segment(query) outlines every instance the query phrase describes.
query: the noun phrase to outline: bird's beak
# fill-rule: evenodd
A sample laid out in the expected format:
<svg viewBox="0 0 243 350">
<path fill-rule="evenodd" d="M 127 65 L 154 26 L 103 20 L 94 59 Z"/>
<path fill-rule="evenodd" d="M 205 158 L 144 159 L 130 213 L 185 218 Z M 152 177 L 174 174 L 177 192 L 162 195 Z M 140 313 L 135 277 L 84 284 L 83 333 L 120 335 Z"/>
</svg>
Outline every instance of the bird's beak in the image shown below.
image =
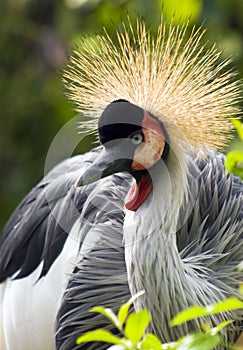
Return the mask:
<svg viewBox="0 0 243 350">
<path fill-rule="evenodd" d="M 128 193 L 126 201 L 125 206 L 128 210 L 135 211 L 139 208 L 151 192 L 153 188 L 151 178 L 149 173 L 142 173 L 141 171 L 139 178 L 135 177 L 136 173 L 132 167 L 133 160 L 131 154 L 127 153 L 126 147 L 116 146 L 118 147 L 112 147 L 112 149 L 104 147 L 100 154 L 98 158 L 82 175 L 76 183 L 76 187 L 87 185 L 103 178 L 119 172 L 124 172 L 126 171 L 132 174 L 136 180 L 131 187 Z"/>
<path fill-rule="evenodd" d="M 120 148 L 116 150 L 116 148 L 111 150 L 106 148 L 104 148 L 101 152 L 98 158 L 93 165 L 85 171 L 76 183 L 77 187 L 83 186 L 94 182 L 103 178 L 119 172 L 127 171 L 131 168 L 131 164 L 132 160 L 124 158 L 121 158 L 121 152 Z"/>
</svg>

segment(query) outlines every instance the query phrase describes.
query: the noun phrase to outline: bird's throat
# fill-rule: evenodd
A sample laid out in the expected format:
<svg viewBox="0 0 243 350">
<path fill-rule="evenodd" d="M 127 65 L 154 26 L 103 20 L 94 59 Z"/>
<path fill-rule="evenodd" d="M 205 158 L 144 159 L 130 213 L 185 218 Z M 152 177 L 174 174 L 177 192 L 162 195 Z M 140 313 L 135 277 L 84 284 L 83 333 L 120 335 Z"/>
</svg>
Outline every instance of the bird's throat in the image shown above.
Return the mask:
<svg viewBox="0 0 243 350">
<path fill-rule="evenodd" d="M 125 205 L 126 209 L 127 209 L 131 211 L 136 211 L 142 204 L 146 199 L 151 192 L 153 187 L 151 178 L 149 174 L 145 172 L 138 181 L 134 182 L 130 189 L 128 193 L 127 198 Z"/>
</svg>

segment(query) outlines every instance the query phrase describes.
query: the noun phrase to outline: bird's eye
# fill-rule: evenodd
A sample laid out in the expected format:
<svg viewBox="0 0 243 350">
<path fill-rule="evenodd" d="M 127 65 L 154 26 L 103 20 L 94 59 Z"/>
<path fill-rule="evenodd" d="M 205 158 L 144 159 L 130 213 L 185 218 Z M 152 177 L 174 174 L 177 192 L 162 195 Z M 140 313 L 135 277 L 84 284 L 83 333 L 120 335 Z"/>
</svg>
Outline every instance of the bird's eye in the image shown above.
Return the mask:
<svg viewBox="0 0 243 350">
<path fill-rule="evenodd" d="M 138 133 L 136 133 L 131 136 L 132 143 L 135 145 L 138 145 L 142 143 L 144 139 L 144 136 L 142 132 Z"/>
</svg>

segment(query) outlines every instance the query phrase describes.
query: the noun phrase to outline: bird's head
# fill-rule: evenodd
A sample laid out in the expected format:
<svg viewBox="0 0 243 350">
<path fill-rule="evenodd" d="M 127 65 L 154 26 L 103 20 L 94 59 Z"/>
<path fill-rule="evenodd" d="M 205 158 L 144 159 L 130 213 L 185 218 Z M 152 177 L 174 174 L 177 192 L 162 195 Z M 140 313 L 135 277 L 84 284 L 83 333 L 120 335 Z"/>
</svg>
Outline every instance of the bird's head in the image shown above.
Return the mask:
<svg viewBox="0 0 243 350">
<path fill-rule="evenodd" d="M 169 139 L 163 124 L 157 118 L 147 111 L 125 100 L 116 100 L 107 106 L 98 121 L 98 129 L 100 142 L 104 145 L 104 148 L 94 165 L 89 168 L 81 177 L 77 182 L 77 186 L 82 186 L 118 172 L 126 171 L 133 175 L 136 181 L 130 190 L 126 204 L 127 209 L 135 211 L 146 199 L 152 190 L 152 180 L 149 170 L 162 159 L 165 161 L 169 152 Z"/>
<path fill-rule="evenodd" d="M 130 191 L 126 205 L 128 209 L 135 210 L 144 202 L 152 190 L 151 173 L 161 160 L 169 168 L 168 172 L 172 179 L 186 171 L 186 155 L 191 149 L 212 147 L 216 149 L 225 145 L 231 126 L 229 117 L 239 114 L 238 103 L 241 88 L 232 79 L 232 72 L 227 73 L 228 61 L 218 64 L 220 53 L 214 46 L 210 49 L 200 44 L 204 31 L 193 29 L 188 37 L 187 26 L 179 27 L 171 25 L 167 26 L 162 20 L 156 35 L 152 35 L 143 22 L 137 21 L 136 28 L 129 23 L 116 33 L 116 38 L 112 38 L 106 33 L 83 43 L 81 50 L 76 50 L 63 77 L 70 97 L 76 103 L 78 111 L 90 118 L 86 126 L 90 130 L 98 130 L 99 138 L 104 147 L 99 158 L 83 175 L 77 182 L 77 185 L 84 185 L 117 172 L 126 171 L 132 174 L 136 180 Z M 181 180 L 183 176 L 177 178 L 177 182 Z"/>
</svg>

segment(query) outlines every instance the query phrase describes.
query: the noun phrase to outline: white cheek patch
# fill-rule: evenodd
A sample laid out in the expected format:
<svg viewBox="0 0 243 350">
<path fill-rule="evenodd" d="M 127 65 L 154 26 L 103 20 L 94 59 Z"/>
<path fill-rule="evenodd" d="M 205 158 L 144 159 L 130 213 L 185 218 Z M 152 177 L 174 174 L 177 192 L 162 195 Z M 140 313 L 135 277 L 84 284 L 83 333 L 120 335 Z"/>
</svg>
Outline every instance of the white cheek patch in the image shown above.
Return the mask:
<svg viewBox="0 0 243 350">
<path fill-rule="evenodd" d="M 154 165 L 161 157 L 163 153 L 165 145 L 165 138 L 161 131 L 161 133 L 154 132 L 153 130 L 149 129 L 145 129 L 143 130 L 144 134 L 144 141 L 141 145 L 136 148 L 134 155 L 134 159 L 132 163 L 132 168 L 135 170 L 140 170 L 147 169 Z"/>
</svg>

